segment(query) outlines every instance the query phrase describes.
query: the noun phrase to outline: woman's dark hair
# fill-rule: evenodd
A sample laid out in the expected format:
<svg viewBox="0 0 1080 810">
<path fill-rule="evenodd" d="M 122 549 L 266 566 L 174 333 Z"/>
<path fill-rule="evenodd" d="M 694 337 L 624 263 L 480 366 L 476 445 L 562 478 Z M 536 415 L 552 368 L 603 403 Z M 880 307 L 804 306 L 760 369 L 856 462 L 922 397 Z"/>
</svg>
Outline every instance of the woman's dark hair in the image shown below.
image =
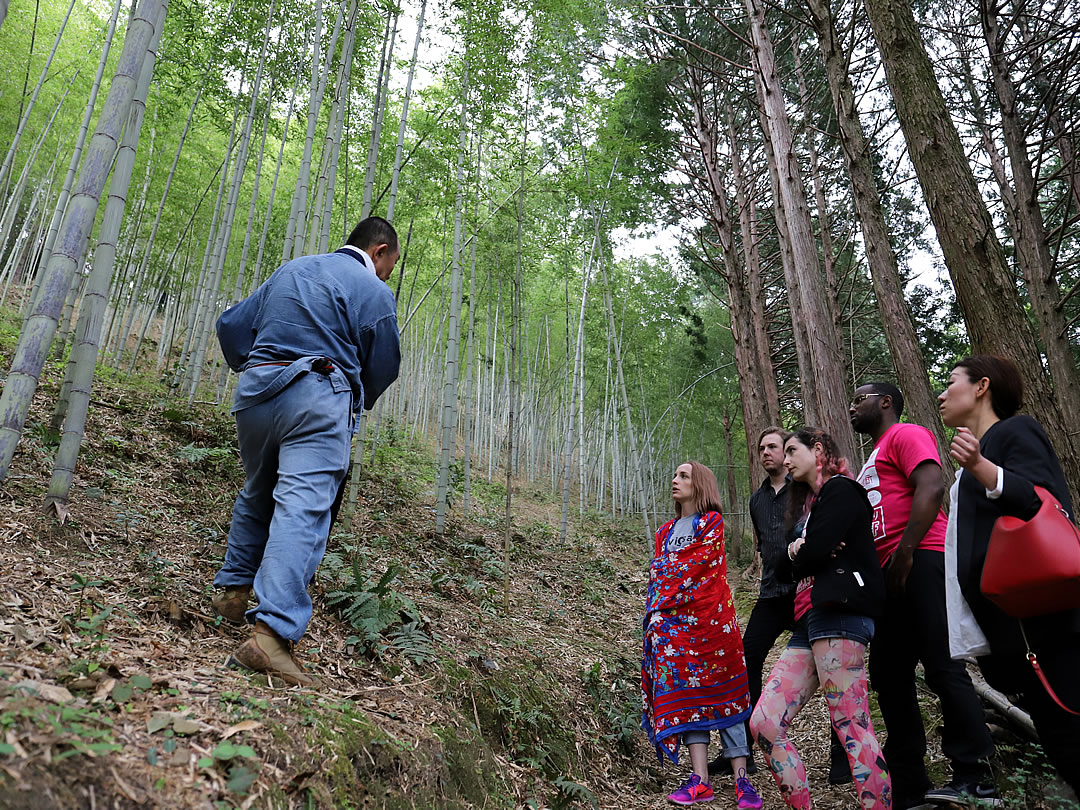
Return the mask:
<svg viewBox="0 0 1080 810">
<path fill-rule="evenodd" d="M 1024 386 L 1020 372 L 1015 362 L 1006 357 L 994 355 L 971 355 L 957 362 L 953 368 L 964 368 L 971 383 L 976 383 L 984 377 L 989 380 L 989 389 L 992 409 L 999 419 L 1005 419 L 1014 415 L 1023 406 Z"/>
<path fill-rule="evenodd" d="M 841 455 L 837 444 L 830 434 L 819 428 L 807 426 L 797 430 L 790 435 L 785 443 L 792 440 L 797 440 L 809 449 L 813 449 L 814 445 L 820 443 L 824 452 L 824 457 L 819 471 L 822 476 L 845 475 L 849 477 L 851 473 L 848 460 Z M 809 483 L 794 480 L 790 487 L 785 525 L 789 530 L 808 510 L 813 493 Z"/>
<path fill-rule="evenodd" d="M 700 514 L 711 511 L 721 512 L 719 489 L 715 475 L 709 468 L 699 462 L 691 460 L 683 463 L 691 465 L 691 488 L 693 495 L 693 508 L 695 513 Z M 683 518 L 681 502 L 675 501 L 676 518 Z"/>
</svg>

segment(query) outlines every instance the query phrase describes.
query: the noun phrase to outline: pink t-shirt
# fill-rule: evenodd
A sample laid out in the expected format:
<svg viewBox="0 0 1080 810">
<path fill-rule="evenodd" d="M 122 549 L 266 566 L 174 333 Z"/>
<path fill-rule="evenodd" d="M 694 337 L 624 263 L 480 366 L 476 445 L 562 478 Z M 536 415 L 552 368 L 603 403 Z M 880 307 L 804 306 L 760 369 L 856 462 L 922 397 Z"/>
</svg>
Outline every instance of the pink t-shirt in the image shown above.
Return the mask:
<svg viewBox="0 0 1080 810">
<path fill-rule="evenodd" d="M 801 579 L 797 585 L 794 600 L 794 619 L 798 621 L 812 609 L 812 601 L 811 596 L 814 583 L 814 576 Z"/>
<path fill-rule="evenodd" d="M 940 467 L 940 459 L 935 439 L 931 431 L 921 426 L 908 423 L 897 423 L 888 429 L 877 443 L 857 478 L 867 491 L 868 498 L 873 508 L 872 528 L 879 559 L 884 566 L 898 545 L 908 522 L 914 493 L 909 477 L 919 464 L 929 461 Z M 924 550 L 944 551 L 947 519 L 940 509 L 937 517 L 918 547 Z"/>
<path fill-rule="evenodd" d="M 794 599 L 794 617 L 795 621 L 799 620 L 811 610 L 812 606 L 812 591 L 814 583 L 814 576 L 802 578 L 797 584 Z M 809 521 L 809 516 L 808 514 L 804 521 L 800 536 L 804 541 L 806 536 L 806 525 Z"/>
</svg>

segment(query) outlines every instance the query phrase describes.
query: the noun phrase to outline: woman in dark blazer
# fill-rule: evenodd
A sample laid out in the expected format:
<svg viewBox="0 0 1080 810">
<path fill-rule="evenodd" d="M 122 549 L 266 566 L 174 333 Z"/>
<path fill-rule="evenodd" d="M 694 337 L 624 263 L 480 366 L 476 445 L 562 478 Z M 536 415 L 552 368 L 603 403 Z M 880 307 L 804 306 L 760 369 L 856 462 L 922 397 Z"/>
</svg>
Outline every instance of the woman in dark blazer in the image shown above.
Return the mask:
<svg viewBox="0 0 1080 810">
<path fill-rule="evenodd" d="M 958 585 L 987 640 L 991 651 L 977 660 L 988 683 L 1005 693 L 1017 696 L 1032 718 L 1049 759 L 1064 780 L 1080 793 L 1080 717 L 1061 709 L 1042 686 L 1025 656 L 1029 645 L 1059 699 L 1072 709 L 1080 712 L 1080 609 L 1022 620 L 1010 617 L 982 594 L 980 584 L 991 533 L 998 516 L 1009 515 L 1027 520 L 1034 516 L 1041 504 L 1033 485 L 1045 487 L 1072 516 L 1072 501 L 1060 464 L 1044 428 L 1030 416 L 1017 413 L 1023 401 L 1023 383 L 1016 365 L 1006 358 L 978 354 L 960 361 L 953 369 L 946 389 L 938 398 L 944 425 L 958 429 L 950 453 L 963 469 L 950 517 L 956 528 L 956 566 Z"/>
<path fill-rule="evenodd" d="M 864 652 L 873 634 L 873 617 L 881 613 L 885 600 L 885 586 L 871 531 L 872 510 L 865 489 L 853 479 L 831 436 L 817 428 L 802 428 L 785 441 L 785 464 L 794 481 L 789 494 L 789 513 L 793 518 L 809 507 L 800 537 L 788 546 L 787 572 L 778 569 L 778 577 L 787 574 L 798 583 L 795 599 L 795 628 L 784 652 L 770 674 L 749 722 L 755 740 L 769 759 L 769 766 L 787 806 L 801 810 L 812 806 L 805 767 L 787 732 L 797 714 L 820 686 L 826 699 L 833 728 L 844 745 L 862 808 L 886 810 L 891 806 L 891 781 L 870 717 Z"/>
</svg>

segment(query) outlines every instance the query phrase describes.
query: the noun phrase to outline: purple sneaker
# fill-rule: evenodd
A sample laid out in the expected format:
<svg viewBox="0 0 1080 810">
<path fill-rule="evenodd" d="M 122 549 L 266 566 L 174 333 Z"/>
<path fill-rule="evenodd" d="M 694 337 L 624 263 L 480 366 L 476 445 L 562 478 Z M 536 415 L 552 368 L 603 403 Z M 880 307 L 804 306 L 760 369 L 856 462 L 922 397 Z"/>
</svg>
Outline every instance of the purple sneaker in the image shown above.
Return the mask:
<svg viewBox="0 0 1080 810">
<path fill-rule="evenodd" d="M 709 783 L 704 783 L 698 775 L 692 774 L 685 784 L 667 797 L 670 802 L 681 805 L 690 805 L 699 802 L 708 802 L 714 800 L 714 793 Z"/>
<path fill-rule="evenodd" d="M 762 799 L 750 782 L 746 775 L 745 769 L 740 769 L 739 775 L 736 781 L 735 791 L 739 810 L 759 810 L 763 807 L 763 803 Z"/>
</svg>

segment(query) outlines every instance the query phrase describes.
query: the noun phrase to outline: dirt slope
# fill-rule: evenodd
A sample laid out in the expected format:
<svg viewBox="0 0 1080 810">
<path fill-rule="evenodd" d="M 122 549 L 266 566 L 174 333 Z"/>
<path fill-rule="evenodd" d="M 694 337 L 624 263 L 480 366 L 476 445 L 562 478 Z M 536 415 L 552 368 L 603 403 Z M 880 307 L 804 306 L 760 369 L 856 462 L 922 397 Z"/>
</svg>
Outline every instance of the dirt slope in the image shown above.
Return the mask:
<svg viewBox="0 0 1080 810">
<path fill-rule="evenodd" d="M 44 431 L 59 369 L 50 368 L 11 474 L 0 492 L 0 808 L 467 807 L 657 807 L 685 774 L 657 763 L 639 729 L 639 623 L 648 550 L 634 530 L 588 514 L 564 546 L 557 541 L 558 505 L 540 486 L 519 481 L 511 548 L 509 614 L 503 612 L 502 487 L 480 478 L 469 518 L 462 517 L 459 501 L 445 538 L 433 536 L 432 451 L 390 427 L 366 476 L 354 525 L 337 525 L 314 587 L 315 619 L 298 653 L 326 683 L 316 692 L 280 688 L 260 677 L 224 668 L 223 661 L 246 634 L 215 620 L 209 605 L 210 583 L 223 552 L 232 500 L 242 481 L 231 418 L 219 407 L 179 405 L 154 381 L 100 379 L 67 522 L 63 526 L 40 510 L 56 440 Z M 855 807 L 854 790 L 825 786 L 826 746 L 824 704 L 815 699 L 796 728 L 822 808 Z M 770 809 L 783 806 L 765 773 L 756 778 Z M 718 780 L 718 806 L 735 806 L 730 778 Z M 752 588 L 735 578 L 744 619 Z"/>
</svg>

